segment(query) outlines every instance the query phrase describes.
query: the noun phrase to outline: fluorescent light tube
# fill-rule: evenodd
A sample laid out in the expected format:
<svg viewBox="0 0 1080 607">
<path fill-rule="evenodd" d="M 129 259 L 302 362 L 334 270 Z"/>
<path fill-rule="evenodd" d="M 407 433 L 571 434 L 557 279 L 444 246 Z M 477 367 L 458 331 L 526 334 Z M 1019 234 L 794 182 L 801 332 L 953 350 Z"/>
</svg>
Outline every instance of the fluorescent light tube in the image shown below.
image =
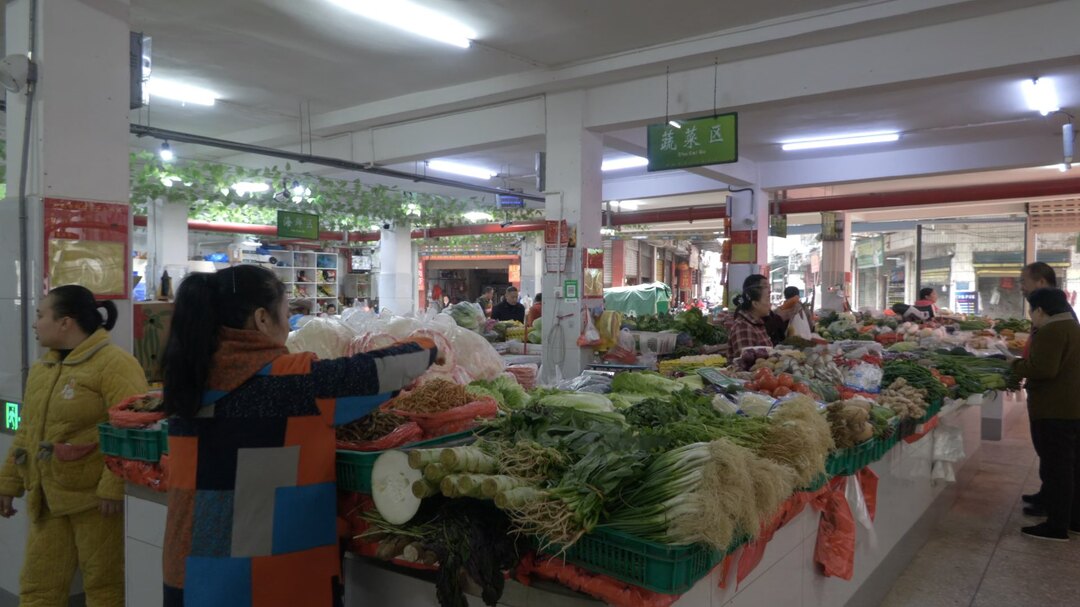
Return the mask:
<svg viewBox="0 0 1080 607">
<path fill-rule="evenodd" d="M 198 87 L 183 84 L 178 82 L 156 78 L 151 78 L 148 83 L 148 87 L 151 97 L 160 97 L 197 105 L 214 106 L 218 95 L 211 91 Z"/>
<path fill-rule="evenodd" d="M 489 222 L 493 220 L 493 216 L 489 213 L 480 211 L 473 211 L 464 214 L 464 218 L 469 221 L 474 223 L 485 222 Z"/>
<path fill-rule="evenodd" d="M 1028 106 L 1031 110 L 1040 112 L 1041 115 L 1045 116 L 1060 109 L 1056 88 L 1052 80 L 1047 78 L 1038 78 L 1040 79 L 1026 80 L 1022 83 L 1023 89 Z"/>
<path fill-rule="evenodd" d="M 835 147 L 876 143 L 893 142 L 899 140 L 901 134 L 897 132 L 870 132 L 830 137 L 793 140 L 782 142 L 782 150 L 789 151 Z"/>
<path fill-rule="evenodd" d="M 455 174 L 480 179 L 488 180 L 497 175 L 497 173 L 481 167 L 477 167 L 448 161 L 438 160 L 432 160 L 427 163 L 428 168 L 436 171 Z"/>
<path fill-rule="evenodd" d="M 614 159 L 602 161 L 601 171 L 613 171 L 647 166 L 649 161 L 645 158 L 638 156 L 627 156 Z"/>
<path fill-rule="evenodd" d="M 232 189 L 239 195 L 262 193 L 268 191 L 270 188 L 270 184 L 263 182 L 240 182 L 233 184 Z"/>
<path fill-rule="evenodd" d="M 675 128 L 680 129 L 682 128 L 682 126 L 678 121 L 674 120 L 671 120 L 667 123 L 671 126 Z"/>
<path fill-rule="evenodd" d="M 329 0 L 333 3 L 366 18 L 421 36 L 461 48 L 469 48 L 472 39 L 477 37 L 476 32 L 458 21 L 438 12 L 405 0 Z"/>
</svg>

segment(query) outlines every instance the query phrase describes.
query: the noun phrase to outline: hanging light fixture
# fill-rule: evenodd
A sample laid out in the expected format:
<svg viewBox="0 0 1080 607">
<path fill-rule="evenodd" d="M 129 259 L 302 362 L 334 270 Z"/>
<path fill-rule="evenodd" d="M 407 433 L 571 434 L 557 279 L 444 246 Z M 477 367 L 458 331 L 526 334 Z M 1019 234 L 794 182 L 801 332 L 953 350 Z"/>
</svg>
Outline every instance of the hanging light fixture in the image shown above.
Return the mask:
<svg viewBox="0 0 1080 607">
<path fill-rule="evenodd" d="M 160 147 L 159 152 L 159 156 L 163 162 L 169 162 L 173 161 L 175 157 L 170 145 L 167 141 L 163 141 Z"/>
</svg>

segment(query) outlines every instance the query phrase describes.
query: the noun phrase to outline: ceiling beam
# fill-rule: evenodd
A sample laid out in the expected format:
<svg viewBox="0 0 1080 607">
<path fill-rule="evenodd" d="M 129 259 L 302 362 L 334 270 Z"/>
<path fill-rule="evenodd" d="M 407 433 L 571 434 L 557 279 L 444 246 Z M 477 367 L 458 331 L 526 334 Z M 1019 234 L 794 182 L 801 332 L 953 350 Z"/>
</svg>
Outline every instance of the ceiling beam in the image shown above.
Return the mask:
<svg viewBox="0 0 1080 607">
<path fill-rule="evenodd" d="M 1063 1 L 948 23 L 930 23 L 915 29 L 887 33 L 772 54 L 671 73 L 669 93 L 665 74 L 591 88 L 586 126 L 601 130 L 641 126 L 666 116 L 681 118 L 714 112 L 714 76 L 720 83 L 716 107 L 737 109 L 750 106 L 877 87 L 896 86 L 916 82 L 1080 57 L 1080 36 L 1076 36 L 1075 24 L 1080 22 L 1080 2 Z"/>
<path fill-rule="evenodd" d="M 651 173 L 616 179 L 606 178 L 603 185 L 603 200 L 621 200 L 651 198 L 727 190 L 727 185 L 710 178 L 681 171 Z M 724 199 L 725 194 L 719 194 L 718 199 Z"/>
<path fill-rule="evenodd" d="M 1045 135 L 1032 137 L 900 150 L 869 152 L 852 148 L 849 155 L 798 159 L 760 163 L 761 187 L 767 190 L 781 190 L 815 186 L 934 175 L 1019 168 L 1056 164 L 1062 161 L 1061 137 L 1048 127 Z"/>
<path fill-rule="evenodd" d="M 665 105 L 655 75 L 670 67 L 680 70 L 707 65 L 707 69 L 690 71 L 708 75 L 710 105 L 714 57 L 721 56 L 727 62 L 721 66 L 725 93 L 729 96 L 734 79 L 745 89 L 747 79 L 754 79 L 755 91 L 763 81 L 755 63 L 781 48 L 785 51 L 772 56 L 804 65 L 798 57 L 803 49 L 882 32 L 903 31 L 924 23 L 956 22 L 981 27 L 979 16 L 1016 6 L 1031 5 L 1033 1 L 895 0 L 889 2 L 857 3 L 834 9 L 787 17 L 762 24 L 738 28 L 551 69 L 539 69 L 390 98 L 318 114 L 311 119 L 316 133 L 334 134 L 454 112 L 558 91 L 595 87 L 642 78 L 650 88 L 649 107 L 645 114 L 639 110 L 619 121 L 636 122 L 657 119 Z M 1041 24 L 1023 30 L 1019 25 L 1005 37 L 1022 39 L 1018 42 L 980 39 L 978 48 L 999 45 L 1025 49 L 1011 64 L 1067 56 L 1055 49 L 1063 43 L 1041 35 Z M 268 145 L 288 142 L 296 135 L 294 121 L 230 133 L 226 139 Z M 721 108 L 772 100 L 776 96 L 748 92 L 738 98 L 723 98 Z M 839 64 L 818 64 L 815 71 L 829 70 L 845 77 L 847 57 Z M 1075 14 L 1057 14 L 1052 22 L 1064 27 L 1075 21 Z M 962 51 L 964 47 L 949 47 L 948 52 L 933 58 L 931 64 Z M 871 52 L 882 64 L 902 62 L 903 55 L 891 59 Z M 840 85 L 841 90 L 860 85 L 855 77 Z M 595 114 L 604 110 L 599 100 L 594 109 L 594 122 L 603 123 Z M 639 106 L 643 100 L 615 99 L 618 104 L 627 101 Z M 679 111 L 700 112 L 706 109 L 686 106 Z M 783 98 L 810 94 L 789 91 Z M 883 35 L 867 36 L 868 46 Z M 836 77 L 827 80 L 835 88 Z"/>
</svg>

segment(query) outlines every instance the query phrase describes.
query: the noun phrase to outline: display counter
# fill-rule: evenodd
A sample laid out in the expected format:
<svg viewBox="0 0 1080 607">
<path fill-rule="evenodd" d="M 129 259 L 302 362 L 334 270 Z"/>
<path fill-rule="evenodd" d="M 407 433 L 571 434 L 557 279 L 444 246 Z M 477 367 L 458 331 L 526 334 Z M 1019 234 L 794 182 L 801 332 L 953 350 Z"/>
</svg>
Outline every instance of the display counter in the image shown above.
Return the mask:
<svg viewBox="0 0 1080 607">
<path fill-rule="evenodd" d="M 877 510 L 872 533 L 859 525 L 857 531 L 854 575 L 850 581 L 822 576 L 813 560 L 820 514 L 810 507 L 776 532 L 757 567 L 736 587 L 736 565 L 729 569 L 726 588 L 719 588 L 722 567 L 714 570 L 674 603 L 678 606 L 771 605 L 790 604 L 826 607 L 877 604 L 931 533 L 936 521 L 949 509 L 957 493 L 976 472 L 983 419 L 981 407 L 967 406 L 942 413 L 939 427 L 913 443 L 902 442 L 869 468 L 878 475 Z M 126 500 L 126 567 L 127 605 L 156 605 L 162 602 L 161 560 L 166 514 L 166 495 L 128 484 Z M 437 606 L 431 574 L 403 570 L 351 554 L 345 561 L 346 605 Z M 601 603 L 546 581 L 528 587 L 509 579 L 500 606 L 517 607 L 542 604 L 546 607 L 574 607 Z M 955 465 L 956 483 L 931 480 L 935 444 L 946 427 L 960 428 L 966 457 Z M 471 605 L 482 605 L 477 592 L 468 597 Z"/>
<path fill-rule="evenodd" d="M 942 413 L 939 427 L 913 443 L 902 442 L 869 468 L 878 475 L 877 510 L 872 532 L 857 526 L 854 576 L 850 581 L 822 576 L 813 560 L 820 514 L 809 507 L 776 532 L 757 567 L 736 587 L 736 565 L 728 570 L 726 589 L 719 587 L 722 568 L 718 567 L 675 602 L 675 606 L 794 605 L 829 607 L 878 604 L 931 533 L 938 519 L 950 508 L 959 490 L 973 477 L 978 468 L 982 415 L 980 407 L 967 406 Z M 366 559 L 349 557 L 345 563 L 346 605 L 392 604 L 406 606 L 436 606 L 435 589 L 429 575 L 402 570 Z M 511 579 L 499 604 L 514 607 L 541 605 L 545 607 L 574 607 L 602 603 L 560 587 L 543 584 L 527 587 Z M 934 446 L 946 427 L 960 428 L 966 457 L 955 464 L 956 482 L 932 481 Z M 470 593 L 470 605 L 482 605 L 476 593 Z"/>
</svg>

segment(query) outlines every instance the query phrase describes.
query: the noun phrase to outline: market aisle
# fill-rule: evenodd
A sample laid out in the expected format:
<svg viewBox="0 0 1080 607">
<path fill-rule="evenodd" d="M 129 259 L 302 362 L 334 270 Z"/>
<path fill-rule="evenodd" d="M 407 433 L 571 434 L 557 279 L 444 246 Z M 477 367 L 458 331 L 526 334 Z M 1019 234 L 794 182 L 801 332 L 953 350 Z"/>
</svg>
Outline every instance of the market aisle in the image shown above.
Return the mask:
<svg viewBox="0 0 1080 607">
<path fill-rule="evenodd" d="M 1012 607 L 1080 604 L 1080 538 L 1066 543 L 1047 542 L 1027 538 L 1018 533 L 1021 526 L 1034 524 L 1033 519 L 1023 516 L 1020 496 L 1038 489 L 1037 461 L 1031 445 L 1026 407 L 1023 400 L 1007 400 L 1005 438 L 1000 441 L 982 441 L 980 469 L 947 515 L 941 520 L 932 538 L 921 548 L 882 603 L 883 607 L 936 607 L 941 606 Z"/>
</svg>

